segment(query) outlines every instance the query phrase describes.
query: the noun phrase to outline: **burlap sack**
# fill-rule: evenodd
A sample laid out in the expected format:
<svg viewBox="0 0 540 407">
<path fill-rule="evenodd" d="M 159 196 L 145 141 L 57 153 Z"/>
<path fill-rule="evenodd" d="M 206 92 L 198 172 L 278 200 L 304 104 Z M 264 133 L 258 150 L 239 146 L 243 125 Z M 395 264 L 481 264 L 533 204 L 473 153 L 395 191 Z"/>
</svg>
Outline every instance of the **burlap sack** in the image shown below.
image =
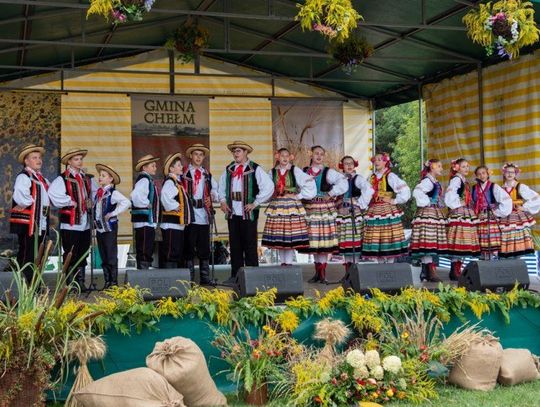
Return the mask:
<svg viewBox="0 0 540 407">
<path fill-rule="evenodd" d="M 174 337 L 161 342 L 157 342 L 152 353 L 146 357 L 146 362 L 147 366 L 167 379 L 168 382 L 179 392 L 184 396 L 184 402 L 188 407 L 205 406 L 225 406 L 227 403 L 225 396 L 218 390 L 208 370 L 207 364 L 204 355 L 198 346 L 192 340 L 181 337 Z"/>
<path fill-rule="evenodd" d="M 504 349 L 498 378 L 498 382 L 503 385 L 515 385 L 524 382 L 532 381 L 540 378 L 540 375 L 537 368 L 534 357 L 528 349 Z"/>
<path fill-rule="evenodd" d="M 502 355 L 502 348 L 497 338 L 488 335 L 471 343 L 469 349 L 457 363 L 453 367 L 447 380 L 451 383 L 466 389 L 475 390 L 482 390 L 486 391 L 491 390 L 495 387 L 501 363 Z"/>
<path fill-rule="evenodd" d="M 139 368 L 113 374 L 98 380 L 90 384 L 84 388 L 74 393 L 74 399 L 85 407 L 185 407 L 183 400 L 183 396 L 179 393 L 161 376 L 152 370 L 147 368 Z"/>
</svg>

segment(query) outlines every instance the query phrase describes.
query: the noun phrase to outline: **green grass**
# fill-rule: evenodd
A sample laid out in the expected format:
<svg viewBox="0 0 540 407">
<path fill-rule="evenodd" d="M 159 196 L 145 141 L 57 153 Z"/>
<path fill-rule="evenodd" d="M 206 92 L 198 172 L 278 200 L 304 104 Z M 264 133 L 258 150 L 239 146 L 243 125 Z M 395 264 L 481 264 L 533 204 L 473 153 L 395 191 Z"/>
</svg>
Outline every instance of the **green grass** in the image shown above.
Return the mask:
<svg viewBox="0 0 540 407">
<path fill-rule="evenodd" d="M 449 406 L 470 407 L 540 407 L 540 380 L 537 381 L 511 387 L 498 386 L 492 391 L 487 392 L 463 390 L 450 386 L 445 386 L 438 388 L 440 397 L 436 400 L 420 404 L 415 404 L 400 402 L 394 402 L 386 404 L 387 406 L 406 407 L 432 406 L 443 407 Z M 229 406 L 234 407 L 244 407 L 248 405 L 240 401 L 235 397 L 229 397 Z M 275 401 L 267 405 L 270 407 L 282 407 L 287 406 L 285 402 Z"/>
</svg>

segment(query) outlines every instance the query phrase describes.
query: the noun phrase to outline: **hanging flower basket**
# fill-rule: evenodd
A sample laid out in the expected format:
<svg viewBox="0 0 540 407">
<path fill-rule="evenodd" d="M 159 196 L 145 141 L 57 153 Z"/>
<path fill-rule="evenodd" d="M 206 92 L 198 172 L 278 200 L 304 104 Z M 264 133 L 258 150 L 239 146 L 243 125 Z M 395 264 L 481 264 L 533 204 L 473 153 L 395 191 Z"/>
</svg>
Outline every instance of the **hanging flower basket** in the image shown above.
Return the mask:
<svg viewBox="0 0 540 407">
<path fill-rule="evenodd" d="M 178 27 L 165 44 L 166 48 L 178 52 L 178 60 L 185 64 L 193 61 L 200 52 L 200 50 L 207 47 L 209 42 L 209 32 L 205 29 L 201 27 L 191 19 L 187 19 L 180 27 Z"/>
<path fill-rule="evenodd" d="M 493 3 L 479 4 L 478 9 L 471 10 L 462 18 L 468 30 L 468 35 L 473 41 L 485 47 L 488 57 L 496 52 L 501 57 L 507 57 L 511 59 L 519 56 L 520 49 L 525 46 L 532 45 L 538 41 L 540 32 L 534 19 L 534 9 L 531 2 L 518 0 L 504 0 Z"/>
<path fill-rule="evenodd" d="M 341 42 L 348 38 L 352 30 L 356 28 L 359 20 L 364 18 L 352 7 L 351 0 L 306 0 L 304 4 L 297 4 L 299 11 L 294 20 L 300 21 L 303 30 L 318 31 L 323 35 L 335 41 Z"/>
<path fill-rule="evenodd" d="M 349 75 L 353 73 L 356 69 L 363 61 L 366 58 L 372 55 L 374 50 L 373 48 L 365 39 L 354 36 L 350 36 L 345 41 L 341 42 L 332 41 L 328 49 L 333 58 L 341 64 L 343 71 Z"/>
<path fill-rule="evenodd" d="M 118 24 L 137 21 L 142 21 L 145 13 L 150 11 L 154 4 L 155 0 L 90 0 L 91 4 L 87 12 L 87 18 L 92 14 L 102 15 L 107 21 L 111 18 L 114 24 Z"/>
</svg>

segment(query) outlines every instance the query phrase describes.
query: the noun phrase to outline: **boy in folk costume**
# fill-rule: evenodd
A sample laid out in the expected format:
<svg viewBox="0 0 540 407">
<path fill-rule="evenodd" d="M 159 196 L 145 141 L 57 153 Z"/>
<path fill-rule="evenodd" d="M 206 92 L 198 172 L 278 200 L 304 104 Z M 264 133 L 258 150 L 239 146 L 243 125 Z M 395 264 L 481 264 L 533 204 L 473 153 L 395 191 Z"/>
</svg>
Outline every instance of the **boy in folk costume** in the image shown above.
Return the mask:
<svg viewBox="0 0 540 407">
<path fill-rule="evenodd" d="M 67 151 L 61 159 L 61 163 L 67 166 L 65 172 L 54 180 L 49 189 L 49 197 L 51 202 L 55 207 L 60 208 L 60 232 L 64 262 L 70 250 L 72 254 L 70 270 L 68 274 L 68 282 L 75 281 L 83 292 L 86 289 L 84 285 L 85 277 L 86 259 L 91 243 L 91 223 L 89 215 L 92 210 L 92 199 L 97 189 L 95 181 L 82 170 L 84 158 L 89 150 L 76 148 Z M 78 263 L 77 267 L 73 270 L 71 265 Z"/>
<path fill-rule="evenodd" d="M 118 262 L 117 258 L 118 254 L 117 242 L 118 226 L 118 215 L 127 210 L 131 205 L 130 201 L 122 194 L 116 190 L 116 186 L 121 183 L 121 178 L 115 170 L 108 166 L 103 164 L 96 164 L 96 168 L 98 175 L 98 181 L 100 186 L 94 198 L 94 219 L 98 248 L 102 263 L 103 274 L 105 283 L 104 288 L 118 285 Z"/>
<path fill-rule="evenodd" d="M 219 181 L 219 196 L 222 211 L 226 214 L 228 220 L 229 238 L 231 257 L 231 276 L 225 283 L 229 284 L 234 283 L 238 270 L 244 266 L 258 266 L 257 241 L 257 222 L 259 213 L 258 206 L 270 199 L 274 190 L 274 184 L 268 174 L 256 163 L 250 160 L 248 156 L 254 149 L 244 141 L 236 141 L 226 146 L 233 155 L 234 161 L 227 166 Z"/>
<path fill-rule="evenodd" d="M 388 153 L 375 154 L 372 160 L 375 169 L 370 179 L 374 192 L 372 200 L 364 218 L 365 225 L 362 252 L 364 258 L 377 260 L 379 262 L 392 262 L 398 257 L 402 256 L 408 252 L 408 243 L 405 238 L 402 220 L 403 212 L 396 206 L 407 203 L 411 195 L 410 189 L 404 181 L 391 171 L 391 162 Z"/>
<path fill-rule="evenodd" d="M 337 214 L 335 199 L 346 192 L 348 188 L 348 182 L 344 175 L 324 165 L 324 160 L 326 152 L 324 148 L 319 145 L 311 147 L 311 159 L 309 167 L 303 169 L 316 182 L 317 194 L 312 200 L 303 200 L 307 214 L 307 218 L 310 248 L 302 251 L 313 253 L 315 266 L 315 275 L 308 281 L 312 283 L 318 282 L 328 284 L 326 277 L 326 270 L 328 255 L 338 251 L 338 240 L 336 220 Z"/>
<path fill-rule="evenodd" d="M 214 216 L 213 201 L 218 202 L 217 183 L 208 170 L 203 167 L 203 162 L 205 158 L 209 153 L 209 149 L 201 144 L 194 144 L 186 150 L 186 154 L 190 159 L 190 164 L 184 168 L 183 185 L 189 199 L 193 208 L 193 217 L 191 223 L 185 227 L 185 252 L 184 256 L 192 277 L 192 282 L 194 275 L 194 258 L 196 255 L 199 260 L 200 280 L 200 285 L 206 285 L 211 283 L 209 272 L 210 244 L 210 223 Z"/>
<path fill-rule="evenodd" d="M 339 249 L 340 253 L 344 255 L 344 262 L 345 272 L 346 274 L 353 261 L 353 251 L 359 258 L 361 254 L 361 249 L 363 236 L 364 222 L 363 216 L 372 198 L 374 192 L 371 184 L 366 181 L 365 178 L 355 172 L 358 162 L 350 156 L 344 156 L 341 160 L 339 167 L 343 172 L 348 182 L 348 190 L 337 203 L 338 214 L 336 220 L 338 231 Z M 354 213 L 354 230 L 353 227 L 353 211 Z"/>
<path fill-rule="evenodd" d="M 504 181 L 503 188 L 512 200 L 513 206 L 511 213 L 506 217 L 500 218 L 501 238 L 501 249 L 498 257 L 505 258 L 517 257 L 534 253 L 534 248 L 530 228 L 536 223 L 532 216 L 540 211 L 540 196 L 526 185 L 517 181 L 517 176 L 520 172 L 519 168 L 516 164 L 510 163 L 506 163 L 502 169 Z"/>
<path fill-rule="evenodd" d="M 131 219 L 135 232 L 136 255 L 137 269 L 149 269 L 152 264 L 154 247 L 155 235 L 159 214 L 159 194 L 153 178 L 156 174 L 157 168 L 156 162 L 160 159 L 151 155 L 146 155 L 139 159 L 135 167 L 135 171 L 140 172 L 136 180 L 133 190 L 130 195 L 132 204 L 131 213 Z"/>
<path fill-rule="evenodd" d="M 34 263 L 38 248 L 45 240 L 48 232 L 49 216 L 49 199 L 48 195 L 49 181 L 41 175 L 42 161 L 45 150 L 41 147 L 32 144 L 24 147 L 18 155 L 18 161 L 24 167 L 17 176 L 15 182 L 12 200 L 12 208 L 10 212 L 10 232 L 18 235 L 18 250 L 16 258 L 19 268 L 28 263 Z M 28 283 L 32 281 L 33 273 L 32 268 L 27 267 L 22 270 Z"/>
<path fill-rule="evenodd" d="M 181 266 L 184 244 L 184 232 L 185 226 L 189 224 L 193 217 L 191 203 L 187 196 L 182 183 L 183 165 L 181 159 L 181 153 L 174 153 L 165 158 L 163 172 L 165 176 L 161 192 L 161 203 L 160 224 L 162 239 L 159 248 L 159 258 L 161 267 L 168 268 L 177 268 Z M 193 274 L 191 278 L 193 281 Z"/>
<path fill-rule="evenodd" d="M 471 194 L 471 189 L 466 177 L 469 172 L 469 164 L 463 157 L 451 162 L 450 177 L 450 181 L 446 192 L 444 198 L 445 205 L 449 208 L 448 219 L 447 237 L 448 241 L 448 254 L 451 259 L 451 268 L 449 276 L 451 280 L 457 280 L 461 274 L 462 260 L 466 256 L 477 257 L 480 255 L 480 247 L 477 230 L 478 218 L 474 210 Z"/>
<path fill-rule="evenodd" d="M 275 155 L 276 165 L 269 173 L 275 185 L 274 194 L 266 211 L 267 216 L 262 239 L 262 245 L 271 248 L 277 249 L 282 266 L 292 265 L 295 250 L 305 249 L 309 248 L 309 238 L 306 220 L 306 211 L 302 204 L 301 199 L 309 200 L 314 198 L 316 194 L 316 185 L 312 178 L 291 163 L 294 158 L 287 148 L 280 148 Z"/>
<path fill-rule="evenodd" d="M 441 281 L 436 272 L 436 265 L 433 261 L 433 256 L 439 256 L 447 254 L 448 248 L 447 233 L 446 229 L 447 225 L 446 215 L 443 211 L 444 206 L 443 197 L 443 189 L 437 178 L 441 176 L 443 171 L 442 164 L 439 159 L 431 159 L 425 162 L 421 174 L 421 181 L 413 191 L 413 196 L 416 200 L 417 210 L 414 218 L 412 222 L 412 231 L 410 247 L 410 251 L 413 257 L 421 259 L 422 272 L 421 270 L 421 280 L 426 280 L 432 282 L 439 282 Z"/>
<path fill-rule="evenodd" d="M 493 257 L 496 257 L 501 245 L 501 231 L 499 225 L 499 218 L 508 216 L 512 210 L 512 201 L 510 197 L 499 185 L 495 184 L 490 181 L 489 171 L 486 166 L 480 166 L 475 169 L 475 173 L 477 182 L 472 191 L 472 200 L 474 204 L 475 212 L 479 218 L 478 233 L 482 260 L 489 260 Z"/>
</svg>

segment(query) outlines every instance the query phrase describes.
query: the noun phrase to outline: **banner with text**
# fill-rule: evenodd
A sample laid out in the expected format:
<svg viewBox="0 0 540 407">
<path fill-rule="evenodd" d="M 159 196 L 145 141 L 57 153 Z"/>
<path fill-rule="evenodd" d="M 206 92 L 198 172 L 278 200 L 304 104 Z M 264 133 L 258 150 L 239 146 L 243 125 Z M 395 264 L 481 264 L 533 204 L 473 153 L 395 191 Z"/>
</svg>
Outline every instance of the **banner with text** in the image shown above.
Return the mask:
<svg viewBox="0 0 540 407">
<path fill-rule="evenodd" d="M 189 98 L 172 96 L 137 95 L 132 97 L 132 142 L 133 164 L 142 156 L 149 154 L 162 158 L 158 163 L 158 178 L 162 177 L 163 162 L 167 155 L 176 152 L 180 152 L 184 155 L 185 150 L 192 144 L 199 143 L 209 146 L 209 105 L 208 98 L 190 97 Z M 205 166 L 209 167 L 209 158 L 207 156 Z M 187 164 L 186 158 L 183 156 L 183 163 Z"/>
</svg>

